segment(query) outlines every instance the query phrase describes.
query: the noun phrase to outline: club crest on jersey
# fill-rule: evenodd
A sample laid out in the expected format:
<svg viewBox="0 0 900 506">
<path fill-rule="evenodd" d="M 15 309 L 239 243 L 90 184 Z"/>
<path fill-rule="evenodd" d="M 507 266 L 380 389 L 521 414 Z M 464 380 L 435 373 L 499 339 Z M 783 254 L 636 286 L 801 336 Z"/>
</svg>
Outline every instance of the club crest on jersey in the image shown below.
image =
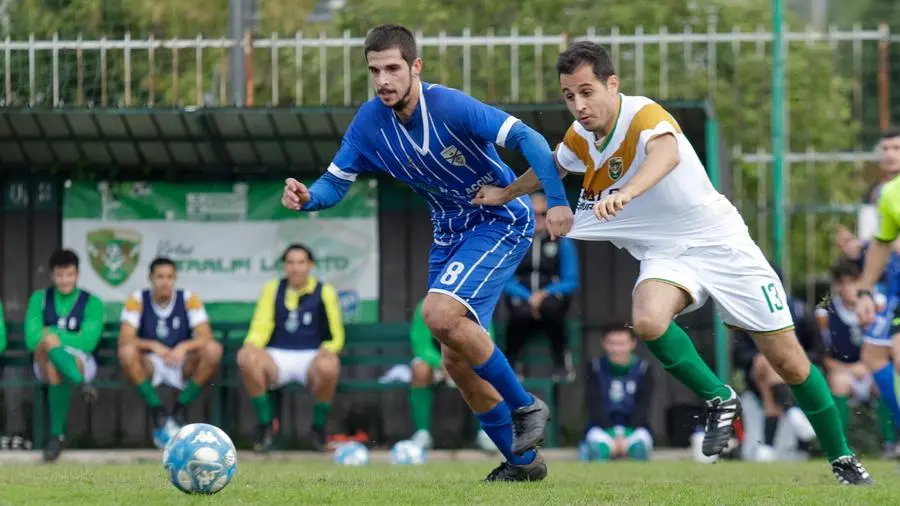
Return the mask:
<svg viewBox="0 0 900 506">
<path fill-rule="evenodd" d="M 455 166 L 466 166 L 466 159 L 463 153 L 462 154 L 455 145 L 451 145 L 443 150 L 440 154 L 444 159 L 450 163 Z"/>
<path fill-rule="evenodd" d="M 608 174 L 611 180 L 614 181 L 618 180 L 621 176 L 623 172 L 624 161 L 622 157 L 614 157 L 609 160 L 608 165 Z"/>
</svg>

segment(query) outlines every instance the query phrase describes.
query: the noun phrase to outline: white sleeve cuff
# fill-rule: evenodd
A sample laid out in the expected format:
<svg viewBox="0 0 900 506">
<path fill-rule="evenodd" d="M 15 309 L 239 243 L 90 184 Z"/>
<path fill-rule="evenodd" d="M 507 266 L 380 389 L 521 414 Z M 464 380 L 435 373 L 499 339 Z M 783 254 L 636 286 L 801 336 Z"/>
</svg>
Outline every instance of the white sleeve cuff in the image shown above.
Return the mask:
<svg viewBox="0 0 900 506">
<path fill-rule="evenodd" d="M 519 120 L 519 119 L 513 116 L 509 116 L 503 123 L 500 128 L 498 132 L 495 144 L 505 148 L 505 144 L 509 133 L 511 129 Z"/>
<path fill-rule="evenodd" d="M 352 173 L 344 171 L 332 163 L 328 168 L 328 172 L 337 177 L 343 180 L 352 182 L 356 180 L 357 174 Z"/>
</svg>

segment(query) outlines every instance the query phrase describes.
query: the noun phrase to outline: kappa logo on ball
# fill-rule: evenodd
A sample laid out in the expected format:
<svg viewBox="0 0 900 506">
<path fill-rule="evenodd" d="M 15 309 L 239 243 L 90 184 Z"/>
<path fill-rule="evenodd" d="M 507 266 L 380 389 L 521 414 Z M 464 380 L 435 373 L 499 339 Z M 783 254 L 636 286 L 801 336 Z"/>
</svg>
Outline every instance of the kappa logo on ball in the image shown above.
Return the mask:
<svg viewBox="0 0 900 506">
<path fill-rule="evenodd" d="M 86 236 L 86 246 L 91 266 L 98 275 L 112 287 L 118 287 L 126 282 L 135 269 L 140 259 L 140 247 L 142 239 L 140 234 L 131 230 L 123 229 L 99 229 L 89 232 Z"/>
</svg>

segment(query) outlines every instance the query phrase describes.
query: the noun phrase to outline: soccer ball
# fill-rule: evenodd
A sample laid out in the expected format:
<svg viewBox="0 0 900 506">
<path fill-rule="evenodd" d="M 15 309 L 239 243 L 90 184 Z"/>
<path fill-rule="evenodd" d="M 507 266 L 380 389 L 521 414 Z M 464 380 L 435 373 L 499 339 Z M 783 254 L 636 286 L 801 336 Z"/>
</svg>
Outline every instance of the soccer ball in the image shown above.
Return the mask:
<svg viewBox="0 0 900 506">
<path fill-rule="evenodd" d="M 233 478 L 237 470 L 236 450 L 229 436 L 219 428 L 209 424 L 197 423 L 184 426 L 170 439 L 163 452 L 163 465 L 170 482 L 181 491 L 190 494 L 215 494 L 224 488 Z"/>
<path fill-rule="evenodd" d="M 426 452 L 422 447 L 409 440 L 397 442 L 392 448 L 389 456 L 391 464 L 399 464 L 403 465 L 410 464 L 422 464 L 425 462 Z"/>
<path fill-rule="evenodd" d="M 366 465 L 369 460 L 369 453 L 367 448 L 362 443 L 356 442 L 348 442 L 342 444 L 336 448 L 333 458 L 335 463 L 339 465 L 350 466 L 359 466 Z"/>
</svg>

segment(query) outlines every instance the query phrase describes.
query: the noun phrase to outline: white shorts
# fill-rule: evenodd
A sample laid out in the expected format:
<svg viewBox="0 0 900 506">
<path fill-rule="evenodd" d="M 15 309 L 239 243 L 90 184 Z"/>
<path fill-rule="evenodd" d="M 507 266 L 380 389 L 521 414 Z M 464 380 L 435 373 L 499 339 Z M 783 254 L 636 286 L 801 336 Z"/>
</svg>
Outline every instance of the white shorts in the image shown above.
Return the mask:
<svg viewBox="0 0 900 506">
<path fill-rule="evenodd" d="M 446 380 L 449 382 L 450 378 L 445 375 L 443 368 L 433 369 L 432 367 L 432 374 L 433 378 L 432 381 L 432 385 L 438 385 Z M 418 362 L 425 362 L 416 356 L 411 362 L 410 365 L 412 368 L 412 365 Z"/>
<path fill-rule="evenodd" d="M 276 365 L 277 373 L 276 383 L 269 388 L 275 389 L 280 388 L 290 383 L 299 383 L 305 386 L 308 384 L 308 378 L 309 370 L 318 353 L 318 350 L 297 350 L 273 348 L 264 348 Z"/>
<path fill-rule="evenodd" d="M 852 379 L 851 396 L 854 399 L 859 402 L 868 402 L 872 396 L 874 380 L 871 375 L 867 375 L 864 379 L 859 379 L 854 376 Z"/>
<path fill-rule="evenodd" d="M 165 363 L 162 357 L 154 353 L 148 353 L 147 356 L 151 363 L 153 368 L 153 375 L 151 381 L 153 386 L 157 387 L 161 384 L 165 384 L 173 388 L 180 390 L 184 388 L 184 362 L 171 366 Z"/>
<path fill-rule="evenodd" d="M 756 333 L 772 333 L 792 328 L 793 324 L 782 283 L 757 245 L 749 239 L 745 241 L 738 239 L 734 244 L 690 248 L 677 257 L 651 258 L 641 261 L 640 272 L 635 288 L 644 280 L 659 280 L 686 290 L 694 301 L 679 314 L 684 314 L 697 310 L 710 298 L 714 301 L 717 311 L 728 326 Z"/>
<path fill-rule="evenodd" d="M 68 346 L 63 346 L 64 349 L 70 354 L 76 357 L 81 363 L 83 367 L 83 375 L 85 383 L 89 383 L 96 377 L 97 369 L 96 359 L 92 355 L 84 352 L 84 351 Z M 47 383 L 47 380 L 44 376 L 36 360 L 33 364 L 33 371 L 36 378 L 43 383 Z"/>
</svg>

